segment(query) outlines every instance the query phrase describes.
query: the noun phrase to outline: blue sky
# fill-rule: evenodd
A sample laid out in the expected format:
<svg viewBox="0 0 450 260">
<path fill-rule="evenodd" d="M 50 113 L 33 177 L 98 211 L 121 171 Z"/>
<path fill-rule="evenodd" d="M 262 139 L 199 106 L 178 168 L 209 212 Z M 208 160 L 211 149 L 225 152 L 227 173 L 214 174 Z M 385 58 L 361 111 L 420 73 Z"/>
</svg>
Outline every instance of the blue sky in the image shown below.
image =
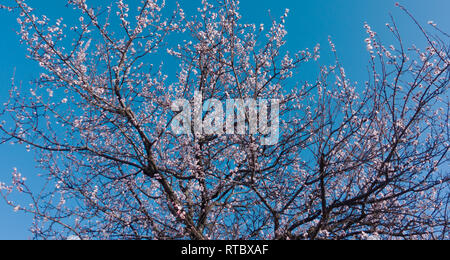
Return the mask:
<svg viewBox="0 0 450 260">
<path fill-rule="evenodd" d="M 317 42 L 325 47 L 322 52 L 326 53 L 328 35 L 332 37 L 347 73 L 355 81 L 364 80 L 367 62 L 364 40 L 366 36 L 363 26 L 365 21 L 383 37 L 386 33 L 385 23 L 389 21 L 390 12 L 395 17 L 399 24 L 400 30 L 407 41 L 412 42 L 419 36 L 417 29 L 405 14 L 395 7 L 395 0 L 364 1 L 358 0 L 258 0 L 241 0 L 241 13 L 245 21 L 259 24 L 268 21 L 268 12 L 269 8 L 274 17 L 280 16 L 286 7 L 291 10 L 287 23 L 288 35 L 288 48 L 294 51 L 313 47 Z M 22 81 L 25 89 L 28 89 L 27 83 L 37 77 L 39 69 L 34 63 L 25 59 L 25 47 L 19 44 L 19 39 L 14 30 L 17 29 L 16 18 L 12 15 L 0 9 L 0 34 L 0 48 L 3 52 L 0 61 L 0 105 L 7 99 L 14 70 L 16 75 L 16 82 Z M 31 184 L 40 185 L 36 177 L 40 172 L 36 167 L 33 153 L 27 153 L 23 146 L 0 145 L 0 182 L 10 182 L 12 169 L 16 166 L 21 173 L 29 179 Z M 431 19 L 446 31 L 450 32 L 450 19 L 447 14 L 450 9 L 450 0 L 404 0 L 399 2 L 408 8 L 421 23 L 425 24 Z M 24 239 L 31 238 L 31 234 L 28 230 L 32 222 L 31 217 L 20 213 L 16 213 L 0 200 L 0 239 Z M 65 7 L 65 1 L 35 0 L 31 0 L 27 2 L 41 14 L 45 14 L 51 18 L 66 17 L 71 15 L 72 10 Z M 188 16 L 201 1 L 197 0 L 179 0 L 180 4 L 186 9 Z M 97 0 L 88 1 L 88 3 L 101 2 Z"/>
</svg>

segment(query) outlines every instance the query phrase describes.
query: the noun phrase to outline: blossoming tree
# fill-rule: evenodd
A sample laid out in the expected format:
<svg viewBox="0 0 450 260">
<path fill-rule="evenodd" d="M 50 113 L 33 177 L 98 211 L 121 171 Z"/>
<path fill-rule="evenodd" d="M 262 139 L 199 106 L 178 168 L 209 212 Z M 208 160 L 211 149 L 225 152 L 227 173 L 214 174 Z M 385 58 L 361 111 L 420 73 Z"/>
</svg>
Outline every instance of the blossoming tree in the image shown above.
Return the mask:
<svg viewBox="0 0 450 260">
<path fill-rule="evenodd" d="M 71 0 L 67 3 L 80 15 L 76 25 L 66 25 L 63 19 L 52 21 L 44 16 L 39 16 L 22 0 L 17 0 L 7 9 L 18 14 L 19 34 L 28 49 L 28 57 L 38 63 L 45 71 L 29 90 L 13 84 L 9 101 L 2 107 L 1 141 L 19 143 L 36 152 L 47 184 L 36 194 L 20 173 L 14 171 L 12 185 L 1 184 L 0 189 L 5 200 L 15 209 L 33 214 L 35 220 L 32 230 L 36 238 L 73 239 L 340 239 L 370 238 L 391 239 L 448 239 L 449 187 L 448 160 L 449 138 L 449 36 L 431 22 L 432 34 L 411 17 L 427 47 L 405 47 L 394 20 L 387 26 L 396 40 L 396 44 L 386 47 L 368 24 L 367 48 L 370 55 L 369 78 L 364 85 L 356 85 L 348 79 L 338 57 L 334 43 L 329 40 L 337 62 L 321 67 L 314 82 L 303 82 L 293 74 L 303 62 L 319 62 L 319 47 L 294 53 L 285 52 L 285 20 L 289 11 L 265 30 L 264 25 L 242 24 L 237 0 L 204 1 L 196 16 L 186 17 L 180 5 L 171 13 L 160 0 L 142 0 L 140 6 L 131 8 L 122 0 L 103 8 L 89 7 L 85 0 Z M 192 100 L 195 92 L 201 92 L 204 99 L 229 99 L 280 100 L 280 137 L 276 145 L 266 146 L 259 144 L 260 133 L 251 135 L 175 135 L 169 128 L 176 115 L 170 103 L 178 99 Z M 171 79 L 161 62 L 169 56 L 178 61 L 177 78 Z M 7 198 L 15 189 L 28 196 L 31 204 L 27 206 L 17 204 Z"/>
</svg>

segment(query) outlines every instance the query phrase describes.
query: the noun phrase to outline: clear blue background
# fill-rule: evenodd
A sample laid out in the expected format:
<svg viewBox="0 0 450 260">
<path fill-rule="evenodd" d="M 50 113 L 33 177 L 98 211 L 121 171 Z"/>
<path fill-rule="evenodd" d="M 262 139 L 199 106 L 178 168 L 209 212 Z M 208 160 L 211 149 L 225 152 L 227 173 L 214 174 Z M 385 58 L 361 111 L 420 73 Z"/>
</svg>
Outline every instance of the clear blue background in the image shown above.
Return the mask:
<svg viewBox="0 0 450 260">
<path fill-rule="evenodd" d="M 363 81 L 366 74 L 367 56 L 364 40 L 367 36 L 363 27 L 364 22 L 368 22 L 380 35 L 387 35 L 385 23 L 390 21 L 389 14 L 392 13 L 400 25 L 400 29 L 404 37 L 411 42 L 420 36 L 416 27 L 405 14 L 395 7 L 394 0 L 282 0 L 241 0 L 241 13 L 245 21 L 259 24 L 265 22 L 267 27 L 269 8 L 274 17 L 279 17 L 287 7 L 291 10 L 288 22 L 288 49 L 297 50 L 314 47 L 317 42 L 325 47 L 323 52 L 327 52 L 327 36 L 332 36 L 348 75 L 355 81 Z M 0 49 L 3 53 L 0 57 L 0 105 L 8 96 L 12 75 L 16 70 L 16 82 L 22 81 L 25 89 L 29 89 L 27 83 L 37 77 L 39 69 L 34 63 L 25 59 L 25 47 L 19 44 L 19 38 L 16 34 L 17 27 L 15 15 L 0 9 Z M 29 183 L 39 185 L 37 176 L 40 172 L 36 167 L 33 153 L 27 153 L 24 147 L 0 144 L 0 182 L 10 182 L 12 169 L 16 166 L 21 173 L 29 179 Z M 446 31 L 450 32 L 450 20 L 449 16 L 450 0 L 407 0 L 399 2 L 408 8 L 422 24 L 426 24 L 431 19 Z M 31 238 L 31 234 L 28 230 L 32 223 L 32 217 L 21 213 L 16 213 L 2 201 L 0 201 L 0 239 L 26 239 Z M 36 9 L 39 14 L 45 14 L 51 18 L 58 18 L 62 16 L 67 20 L 72 14 L 72 10 L 65 7 L 65 1 L 35 0 L 28 0 L 29 5 Z M 180 0 L 188 15 L 192 14 L 192 10 L 200 4 L 201 0 Z M 102 1 L 92 0 L 87 4 Z M 129 1 L 134 4 L 140 1 Z"/>
</svg>

